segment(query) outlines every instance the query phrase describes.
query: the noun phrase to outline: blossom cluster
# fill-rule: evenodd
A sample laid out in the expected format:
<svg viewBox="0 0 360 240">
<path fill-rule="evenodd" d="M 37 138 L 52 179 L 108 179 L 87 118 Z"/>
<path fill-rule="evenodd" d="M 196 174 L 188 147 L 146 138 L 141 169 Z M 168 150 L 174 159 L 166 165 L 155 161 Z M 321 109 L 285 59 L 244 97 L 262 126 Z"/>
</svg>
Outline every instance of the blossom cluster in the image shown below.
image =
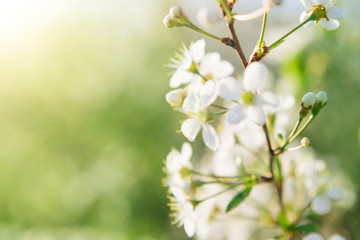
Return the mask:
<svg viewBox="0 0 360 240">
<path fill-rule="evenodd" d="M 198 16 L 207 26 L 213 21 L 223 18 L 233 37 L 217 37 L 198 27 L 190 21 L 179 6 L 171 8 L 168 15 L 163 20 L 166 27 L 187 27 L 234 49 L 240 57 L 244 68 L 241 78 L 233 74 L 238 71 L 229 61 L 223 60 L 218 52 L 206 52 L 206 44 L 204 39 L 197 40 L 188 47 L 184 44 L 166 66 L 173 69 L 169 84 L 172 90 L 166 94 L 166 101 L 186 118 L 181 123 L 180 131 L 189 142 L 194 142 L 201 130 L 203 142 L 212 151 L 194 161 L 192 145 L 187 142 L 183 143 L 181 151 L 174 149 L 166 157 L 164 183 L 169 189 L 169 204 L 175 224 L 183 226 L 187 236 L 201 239 L 304 239 L 309 240 L 324 239 L 318 226 L 316 220 L 329 213 L 333 206 L 341 205 L 349 191 L 331 176 L 323 160 L 316 159 L 314 152 L 308 148 L 311 144 L 310 138 L 305 137 L 296 145 L 297 140 L 310 125 L 327 103 L 327 94 L 323 91 L 306 93 L 297 107 L 298 111 L 295 115 L 290 113 L 296 108 L 295 99 L 289 92 L 274 92 L 266 88 L 270 70 L 260 61 L 295 31 L 306 25 L 319 23 L 329 30 L 333 30 L 339 27 L 339 21 L 344 15 L 344 11 L 329 0 L 300 0 L 307 9 L 300 15 L 300 25 L 269 46 L 263 41 L 268 11 L 282 3 L 282 1 L 266 0 L 260 8 L 252 13 L 241 15 L 232 12 L 237 0 L 217 0 L 222 14 L 220 18 L 212 15 L 202 8 Z M 235 21 L 249 20 L 264 15 L 262 31 L 248 62 L 242 50 L 234 28 Z M 334 233 L 327 239 L 340 240 L 345 238 Z M 289 125 L 295 118 L 295 123 L 289 132 Z"/>
</svg>

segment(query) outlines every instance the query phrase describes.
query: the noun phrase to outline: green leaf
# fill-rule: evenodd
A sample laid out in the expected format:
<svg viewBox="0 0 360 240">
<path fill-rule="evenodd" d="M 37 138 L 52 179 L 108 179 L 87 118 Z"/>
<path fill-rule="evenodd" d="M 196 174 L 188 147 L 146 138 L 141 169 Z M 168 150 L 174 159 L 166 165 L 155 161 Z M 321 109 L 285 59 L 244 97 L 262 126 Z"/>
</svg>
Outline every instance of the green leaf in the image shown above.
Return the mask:
<svg viewBox="0 0 360 240">
<path fill-rule="evenodd" d="M 316 224 L 312 223 L 308 223 L 310 224 L 307 224 L 296 226 L 295 230 L 299 232 L 307 233 L 314 232 L 315 232 L 319 230 L 319 228 Z"/>
<path fill-rule="evenodd" d="M 244 190 L 240 192 L 236 195 L 233 198 L 229 203 L 227 207 L 226 212 L 228 212 L 235 208 L 236 207 L 243 201 L 245 200 L 250 193 L 252 188 L 252 186 L 245 188 Z"/>
</svg>

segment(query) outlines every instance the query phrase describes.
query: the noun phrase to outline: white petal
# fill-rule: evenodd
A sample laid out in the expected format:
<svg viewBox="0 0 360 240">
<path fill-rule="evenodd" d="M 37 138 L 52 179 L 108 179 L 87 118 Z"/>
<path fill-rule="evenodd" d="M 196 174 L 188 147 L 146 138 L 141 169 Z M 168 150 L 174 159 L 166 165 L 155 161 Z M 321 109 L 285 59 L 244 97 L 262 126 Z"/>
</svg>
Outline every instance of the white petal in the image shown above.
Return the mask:
<svg viewBox="0 0 360 240">
<path fill-rule="evenodd" d="M 187 97 L 184 99 L 183 106 L 183 110 L 187 113 L 197 113 L 199 111 L 200 107 L 200 100 L 198 96 L 194 93 L 189 93 Z"/>
<path fill-rule="evenodd" d="M 196 43 L 191 44 L 190 48 L 190 52 L 192 59 L 195 63 L 199 63 L 204 56 L 205 54 L 205 40 L 203 39 L 201 39 L 195 42 Z"/>
<path fill-rule="evenodd" d="M 192 148 L 190 144 L 186 142 L 184 143 L 183 143 L 181 151 L 181 156 L 184 161 L 185 162 L 189 162 L 190 159 L 192 155 Z"/>
<path fill-rule="evenodd" d="M 313 5 L 319 5 L 317 4 L 321 5 L 326 6 L 331 3 L 331 0 L 316 0 L 317 2 L 317 3 Z"/>
<path fill-rule="evenodd" d="M 255 91 L 259 89 L 259 88 L 265 81 L 267 79 L 268 73 L 267 67 L 263 64 L 259 62 L 255 62 L 253 63 L 249 64 L 244 73 L 244 86 L 246 90 Z"/>
<path fill-rule="evenodd" d="M 330 200 L 326 197 L 322 196 L 317 196 L 313 201 L 311 206 L 312 210 L 318 214 L 323 215 L 329 213 L 331 209 L 331 204 Z"/>
<path fill-rule="evenodd" d="M 316 233 L 312 233 L 307 235 L 302 239 L 305 240 L 324 240 L 324 239 L 320 234 Z"/>
<path fill-rule="evenodd" d="M 219 82 L 219 95 L 223 98 L 229 100 L 234 100 L 238 99 L 241 93 L 241 89 L 239 81 L 236 78 L 232 77 L 228 77 L 221 79 Z"/>
<path fill-rule="evenodd" d="M 227 116 L 227 120 L 230 124 L 234 124 L 238 123 L 243 120 L 246 116 L 246 113 L 244 108 L 241 104 L 237 104 L 228 110 Z"/>
<path fill-rule="evenodd" d="M 204 84 L 203 83 L 203 79 L 198 75 L 194 75 L 194 76 L 191 80 L 191 82 L 187 85 L 188 89 L 187 89 L 189 93 L 199 94 L 197 93 L 199 93 L 201 89 Z"/>
<path fill-rule="evenodd" d="M 221 62 L 217 64 L 213 67 L 211 72 L 214 78 L 221 78 L 229 76 L 234 72 L 234 68 L 232 64 L 230 62 L 226 61 L 221 61 Z"/>
<path fill-rule="evenodd" d="M 329 18 L 334 19 L 343 19 L 345 14 L 345 11 L 341 8 L 337 6 L 330 6 L 326 8 L 326 13 Z"/>
<path fill-rule="evenodd" d="M 180 152 L 179 154 L 178 150 L 174 149 L 167 155 L 166 160 L 166 168 L 169 173 L 174 173 L 178 171 L 180 167 L 179 161 L 180 157 Z"/>
<path fill-rule="evenodd" d="M 337 29 L 340 25 L 340 22 L 339 21 L 334 19 L 330 19 L 329 21 L 325 19 L 322 19 L 319 21 L 322 26 L 328 30 L 333 30 Z"/>
<path fill-rule="evenodd" d="M 346 240 L 346 238 L 342 236 L 338 235 L 333 235 L 327 240 Z"/>
<path fill-rule="evenodd" d="M 313 1 L 311 0 L 301 0 L 301 2 L 305 8 L 312 8 L 313 4 Z"/>
<path fill-rule="evenodd" d="M 219 64 L 221 60 L 220 55 L 218 52 L 215 52 L 211 53 L 207 53 L 202 60 L 200 64 L 199 72 L 203 75 L 206 75 L 212 72 L 213 68 L 214 68 Z"/>
<path fill-rule="evenodd" d="M 191 79 L 193 75 L 192 73 L 182 70 L 178 69 L 173 75 L 170 80 L 170 87 L 172 88 L 176 88 L 180 86 L 181 84 L 185 84 L 191 81 Z"/>
<path fill-rule="evenodd" d="M 300 14 L 299 21 L 301 23 L 303 22 L 312 14 L 305 11 L 304 11 Z"/>
<path fill-rule="evenodd" d="M 274 109 L 279 106 L 279 101 L 278 97 L 274 93 L 269 91 L 264 91 L 266 92 L 263 92 L 258 95 L 259 103 L 265 111 L 270 111 Z"/>
<path fill-rule="evenodd" d="M 215 81 L 211 80 L 208 80 L 203 86 L 200 92 L 200 98 L 202 106 L 202 107 L 206 107 L 213 103 L 216 99 L 218 94 L 218 89 L 216 84 Z"/>
<path fill-rule="evenodd" d="M 246 113 L 248 118 L 255 123 L 260 126 L 265 124 L 266 120 L 266 116 L 263 109 L 261 107 L 254 105 L 247 107 L 247 113 Z"/>
<path fill-rule="evenodd" d="M 198 119 L 194 118 L 192 118 L 184 121 L 181 126 L 181 130 L 183 134 L 189 141 L 194 142 L 196 137 L 199 132 L 201 128 L 201 124 Z"/>
<path fill-rule="evenodd" d="M 184 230 L 188 237 L 190 238 L 194 236 L 195 232 L 195 221 L 193 216 L 189 217 L 186 217 L 184 220 L 184 224 L 183 222 L 184 228 Z"/>
<path fill-rule="evenodd" d="M 209 124 L 204 124 L 203 128 L 202 135 L 205 145 L 209 147 L 210 149 L 214 151 L 218 149 L 220 146 L 220 138 L 213 126 Z"/>
<path fill-rule="evenodd" d="M 176 107 L 181 107 L 183 100 L 184 89 L 176 89 L 171 91 L 166 94 L 166 101 L 173 107 L 178 108 Z"/>
</svg>

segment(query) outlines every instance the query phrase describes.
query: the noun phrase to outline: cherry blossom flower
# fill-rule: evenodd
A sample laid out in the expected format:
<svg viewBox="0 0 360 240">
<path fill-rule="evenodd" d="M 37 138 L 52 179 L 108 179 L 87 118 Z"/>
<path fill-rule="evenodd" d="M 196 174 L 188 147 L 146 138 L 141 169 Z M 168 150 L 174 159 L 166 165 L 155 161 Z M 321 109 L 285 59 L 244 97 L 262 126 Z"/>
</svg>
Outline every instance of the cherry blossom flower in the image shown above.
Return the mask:
<svg viewBox="0 0 360 240">
<path fill-rule="evenodd" d="M 194 77 L 200 77 L 193 72 L 196 68 L 196 64 L 199 64 L 205 54 L 205 39 L 201 39 L 190 45 L 189 50 L 184 44 L 181 50 L 182 54 L 177 54 L 176 57 L 171 59 L 171 63 L 166 66 L 176 69 L 172 76 L 170 80 L 170 87 L 175 88 L 179 87 L 180 85 L 189 83 Z"/>
<path fill-rule="evenodd" d="M 244 119 L 247 118 L 259 125 L 265 124 L 266 118 L 266 112 L 277 107 L 278 101 L 277 97 L 274 93 L 266 91 L 259 94 L 259 90 L 267 78 L 268 71 L 265 65 L 258 62 L 256 62 L 249 65 L 244 72 L 243 87 L 241 87 L 240 82 L 233 78 L 225 78 L 220 83 L 219 95 L 228 100 L 237 100 L 237 104 L 230 108 L 227 114 L 228 123 L 234 124 L 238 123 Z"/>
<path fill-rule="evenodd" d="M 207 107 L 215 101 L 217 94 L 213 94 L 214 88 L 214 82 L 206 82 L 199 95 L 194 93 L 190 93 L 188 97 L 184 101 L 183 108 L 185 112 L 190 118 L 184 121 L 181 126 L 181 130 L 184 135 L 189 141 L 194 142 L 196 137 L 202 128 L 202 135 L 205 145 L 214 151 L 218 149 L 220 145 L 220 138 L 217 133 L 214 127 L 207 122 L 211 121 L 214 118 L 213 113 L 208 111 Z"/>
<path fill-rule="evenodd" d="M 192 154 L 192 149 L 190 144 L 185 142 L 182 146 L 181 152 L 175 149 L 171 150 L 171 151 L 167 156 L 165 164 L 165 171 L 167 174 L 165 181 L 167 186 L 168 185 L 171 193 L 178 198 L 185 200 L 189 194 L 184 194 L 190 191 L 190 179 L 189 181 L 190 170 L 192 169 L 192 165 L 190 161 Z"/>
<path fill-rule="evenodd" d="M 316 11 L 316 15 L 317 19 L 306 24 L 308 26 L 316 24 L 314 23 L 319 23 L 325 28 L 328 30 L 333 30 L 337 29 L 340 25 L 340 22 L 337 20 L 344 18 L 344 14 L 345 14 L 344 10 L 337 6 L 332 6 L 333 2 L 334 1 L 328 0 L 301 0 L 301 2 L 306 9 L 307 7 L 307 10 L 302 12 L 300 16 L 300 22 L 303 22 L 310 17 L 313 12 Z"/>
<path fill-rule="evenodd" d="M 189 237 L 193 236 L 195 232 L 195 217 L 194 208 L 190 200 L 188 200 L 190 197 L 190 183 L 189 178 L 191 168 L 192 170 L 192 165 L 190 161 L 192 154 L 192 149 L 190 144 L 185 142 L 182 146 L 181 152 L 175 149 L 172 150 L 167 156 L 165 164 L 166 170 L 167 175 L 166 182 L 169 187 L 169 191 L 173 195 L 169 197 L 170 201 L 170 208 L 173 212 L 171 213 L 174 218 L 174 224 L 183 225 L 186 233 Z"/>
<path fill-rule="evenodd" d="M 193 205 L 190 201 L 184 200 L 180 200 L 175 198 L 171 199 L 170 197 L 170 209 L 173 211 L 171 216 L 175 218 L 173 224 L 177 224 L 184 227 L 185 233 L 186 233 L 188 237 L 193 237 L 195 233 L 196 223 L 196 214 L 195 214 Z"/>
</svg>

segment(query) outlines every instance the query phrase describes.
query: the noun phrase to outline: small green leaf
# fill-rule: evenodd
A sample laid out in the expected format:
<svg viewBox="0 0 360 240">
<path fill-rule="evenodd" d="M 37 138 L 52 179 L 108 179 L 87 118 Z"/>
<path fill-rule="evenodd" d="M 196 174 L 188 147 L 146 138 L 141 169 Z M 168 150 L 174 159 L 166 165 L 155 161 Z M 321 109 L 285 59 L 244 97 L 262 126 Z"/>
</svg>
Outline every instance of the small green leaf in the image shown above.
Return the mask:
<svg viewBox="0 0 360 240">
<path fill-rule="evenodd" d="M 245 200 L 250 193 L 252 188 L 252 186 L 245 188 L 244 190 L 240 192 L 236 195 L 233 198 L 229 203 L 227 207 L 226 212 L 228 212 L 235 208 L 236 207 L 243 201 Z"/>
<path fill-rule="evenodd" d="M 316 224 L 312 223 L 310 223 L 308 224 L 300 225 L 295 227 L 295 230 L 299 232 L 306 233 L 315 232 L 319 230 L 319 228 Z"/>
<path fill-rule="evenodd" d="M 271 50 L 277 47 L 285 41 L 285 39 L 281 39 L 283 40 L 280 40 L 276 42 L 269 47 L 269 50 Z"/>
</svg>

